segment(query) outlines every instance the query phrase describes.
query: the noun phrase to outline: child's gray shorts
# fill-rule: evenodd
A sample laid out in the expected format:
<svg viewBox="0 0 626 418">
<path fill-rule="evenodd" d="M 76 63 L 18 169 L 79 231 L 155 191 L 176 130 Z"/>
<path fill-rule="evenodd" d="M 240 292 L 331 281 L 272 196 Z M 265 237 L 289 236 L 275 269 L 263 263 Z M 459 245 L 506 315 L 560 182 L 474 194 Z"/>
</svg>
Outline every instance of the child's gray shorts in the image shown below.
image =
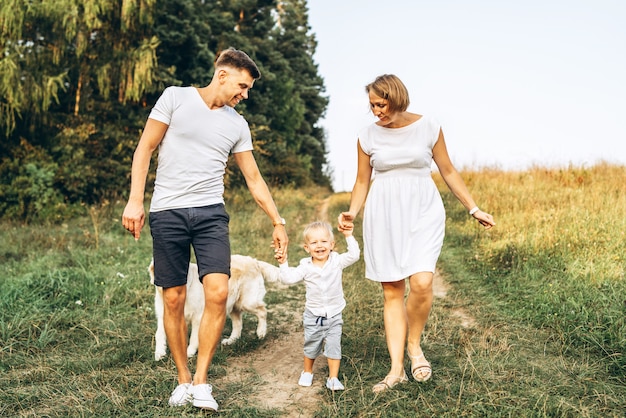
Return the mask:
<svg viewBox="0 0 626 418">
<path fill-rule="evenodd" d="M 304 354 L 307 358 L 314 359 L 318 357 L 323 351 L 325 356 L 330 359 L 341 359 L 341 340 L 343 320 L 342 312 L 330 318 L 316 316 L 308 310 L 303 313 L 304 337 Z"/>
</svg>

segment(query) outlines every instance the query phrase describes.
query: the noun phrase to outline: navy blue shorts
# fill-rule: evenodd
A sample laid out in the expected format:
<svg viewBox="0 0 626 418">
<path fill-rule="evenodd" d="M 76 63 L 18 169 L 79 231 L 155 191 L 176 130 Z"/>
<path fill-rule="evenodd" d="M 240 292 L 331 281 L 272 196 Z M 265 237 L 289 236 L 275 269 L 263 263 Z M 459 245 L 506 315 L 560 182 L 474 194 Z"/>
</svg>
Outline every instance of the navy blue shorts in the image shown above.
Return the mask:
<svg viewBox="0 0 626 418">
<path fill-rule="evenodd" d="M 186 284 L 192 246 L 194 251 L 201 281 L 206 274 L 215 273 L 222 273 L 230 276 L 229 216 L 223 204 L 217 204 L 203 207 L 176 209 L 154 212 L 149 213 L 149 221 L 153 243 L 153 252 L 155 276 L 155 285 L 167 288 Z"/>
</svg>

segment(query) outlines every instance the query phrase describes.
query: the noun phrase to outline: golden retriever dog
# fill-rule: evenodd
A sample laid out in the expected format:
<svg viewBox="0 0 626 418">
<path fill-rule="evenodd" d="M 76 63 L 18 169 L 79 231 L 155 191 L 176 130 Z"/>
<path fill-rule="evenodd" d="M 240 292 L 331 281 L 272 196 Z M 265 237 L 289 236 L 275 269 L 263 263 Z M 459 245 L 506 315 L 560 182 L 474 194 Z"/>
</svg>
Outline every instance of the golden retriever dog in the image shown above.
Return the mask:
<svg viewBox="0 0 626 418">
<path fill-rule="evenodd" d="M 223 345 L 233 344 L 241 335 L 243 323 L 242 316 L 244 312 L 250 312 L 257 316 L 258 322 L 256 333 L 258 338 L 264 338 L 267 331 L 267 313 L 264 298 L 266 293 L 265 281 L 280 283 L 279 276 L 279 268 L 275 266 L 248 256 L 238 255 L 231 255 L 231 276 L 229 280 L 229 290 L 226 311 L 232 322 L 232 331 L 230 336 L 222 340 Z M 184 310 L 185 319 L 191 330 L 187 352 L 188 358 L 193 356 L 197 353 L 199 327 L 205 303 L 203 288 L 199 279 L 198 268 L 195 263 L 190 263 L 187 280 L 187 292 Z M 157 320 L 157 329 L 155 335 L 155 360 L 160 360 L 165 356 L 167 343 L 163 322 L 163 313 L 164 309 L 162 291 L 161 287 L 155 285 L 155 313 Z M 148 269 L 151 279 L 151 283 L 154 284 L 154 266 L 152 260 Z"/>
</svg>

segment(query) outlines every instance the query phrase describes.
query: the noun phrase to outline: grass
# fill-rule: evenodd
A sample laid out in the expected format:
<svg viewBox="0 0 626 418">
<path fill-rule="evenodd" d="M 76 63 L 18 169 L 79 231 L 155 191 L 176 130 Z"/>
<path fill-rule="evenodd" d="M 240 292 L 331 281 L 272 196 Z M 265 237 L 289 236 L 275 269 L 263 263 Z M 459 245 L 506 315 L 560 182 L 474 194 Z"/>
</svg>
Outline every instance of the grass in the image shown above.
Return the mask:
<svg viewBox="0 0 626 418">
<path fill-rule="evenodd" d="M 490 292 L 500 300 L 500 309 L 506 310 L 509 316 L 524 320 L 537 328 L 548 328 L 562 336 L 565 345 L 575 348 L 584 347 L 605 358 L 608 369 L 617 376 L 624 376 L 626 368 L 626 295 L 626 245 L 626 168 L 602 165 L 591 169 L 549 170 L 537 169 L 523 173 L 501 174 L 492 191 L 487 187 L 478 193 L 492 203 L 494 213 L 501 213 L 498 228 L 475 242 L 482 250 L 480 255 L 465 248 L 464 239 L 474 233 L 462 222 L 450 223 L 452 246 L 458 249 L 454 256 L 457 265 L 465 261 L 474 287 Z M 522 186 L 517 190 L 509 185 L 505 200 L 496 198 L 505 191 L 505 184 Z"/>
<path fill-rule="evenodd" d="M 347 389 L 337 394 L 325 391 L 315 417 L 405 417 L 410 416 L 467 417 L 621 417 L 626 409 L 626 279 L 626 203 L 626 167 L 602 166 L 556 170 L 537 168 L 522 172 L 480 171 L 462 173 L 479 206 L 495 215 L 498 227 L 484 232 L 438 179 L 448 214 L 446 238 L 439 266 L 450 288 L 445 298 L 436 299 L 424 337 L 424 349 L 435 370 L 433 378 L 424 384 L 409 383 L 374 398 L 370 387 L 384 376 L 389 366 L 382 322 L 382 297 L 380 286 L 365 280 L 362 260 L 344 271 L 346 300 L 341 377 Z M 148 229 L 137 243 L 120 226 L 121 203 L 85 209 L 85 215 L 62 224 L 30 225 L 0 223 L 0 411 L 0 417 L 204 416 L 193 409 L 170 409 L 165 402 L 176 381 L 172 361 L 153 361 L 153 293 L 146 270 L 152 250 Z M 233 251 L 271 261 L 271 223 L 246 192 L 227 195 Z M 333 224 L 337 214 L 348 207 L 349 194 L 328 195 L 322 190 L 275 190 L 275 197 L 288 224 L 291 260 L 302 258 L 301 229 L 316 216 L 323 199 L 328 198 L 328 216 Z M 220 390 L 228 395 L 220 404 L 222 417 L 280 417 L 281 410 L 259 408 L 246 402 L 250 389 L 238 384 Z M 224 375 L 229 359 L 245 356 L 259 347 L 251 324 L 244 324 L 244 336 L 238 345 L 218 350 L 210 372 L 214 376 Z M 281 323 L 302 293 L 293 286 L 282 292 L 268 291 L 267 303 L 280 308 L 270 314 L 269 323 Z M 270 326 L 268 340 L 277 339 L 285 329 Z M 469 326 L 459 319 L 459 312 L 473 319 Z M 354 235 L 361 239 L 359 222 Z"/>
</svg>

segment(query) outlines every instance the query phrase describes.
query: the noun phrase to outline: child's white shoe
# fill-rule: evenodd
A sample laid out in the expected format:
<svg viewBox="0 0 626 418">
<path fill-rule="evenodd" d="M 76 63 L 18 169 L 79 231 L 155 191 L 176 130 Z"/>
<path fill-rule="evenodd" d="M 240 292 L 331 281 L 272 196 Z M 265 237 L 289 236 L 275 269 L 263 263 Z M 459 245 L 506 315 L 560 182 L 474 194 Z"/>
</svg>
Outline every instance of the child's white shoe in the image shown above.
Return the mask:
<svg viewBox="0 0 626 418">
<path fill-rule="evenodd" d="M 298 383 L 300 386 L 304 386 L 307 387 L 312 385 L 313 375 L 312 373 L 303 371 L 299 379 Z"/>
<path fill-rule="evenodd" d="M 328 378 L 326 383 L 326 387 L 331 390 L 334 391 L 343 390 L 345 389 L 341 382 L 340 382 L 338 378 L 334 377 L 332 378 Z"/>
</svg>

